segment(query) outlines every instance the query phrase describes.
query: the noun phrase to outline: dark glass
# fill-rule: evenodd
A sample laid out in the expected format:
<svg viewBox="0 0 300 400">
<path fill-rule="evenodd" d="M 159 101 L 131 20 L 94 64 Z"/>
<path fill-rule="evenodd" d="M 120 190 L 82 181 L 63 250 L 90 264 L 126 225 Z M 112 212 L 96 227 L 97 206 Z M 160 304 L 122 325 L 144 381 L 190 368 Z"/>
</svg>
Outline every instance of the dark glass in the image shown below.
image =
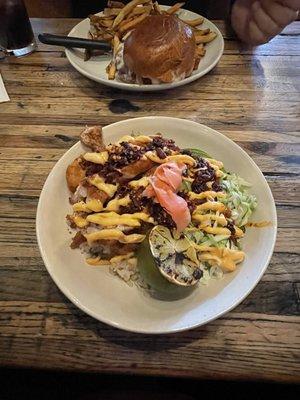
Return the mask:
<svg viewBox="0 0 300 400">
<path fill-rule="evenodd" d="M 13 51 L 14 55 L 16 52 L 13 50 L 24 49 L 28 47 L 33 47 L 34 37 L 32 29 L 26 9 L 23 0 L 0 0 L 0 47 L 8 51 Z"/>
</svg>

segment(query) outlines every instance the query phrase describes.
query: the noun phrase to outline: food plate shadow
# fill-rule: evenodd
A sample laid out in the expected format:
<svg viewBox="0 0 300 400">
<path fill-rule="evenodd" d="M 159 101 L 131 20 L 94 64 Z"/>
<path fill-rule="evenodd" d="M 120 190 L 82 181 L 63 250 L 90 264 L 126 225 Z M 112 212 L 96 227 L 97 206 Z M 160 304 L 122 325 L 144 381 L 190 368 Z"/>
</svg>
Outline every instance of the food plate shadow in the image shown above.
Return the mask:
<svg viewBox="0 0 300 400">
<path fill-rule="evenodd" d="M 90 98 L 97 98 L 101 99 L 106 98 L 111 98 L 112 100 L 125 99 L 133 103 L 138 99 L 153 101 L 159 98 L 160 100 L 173 99 L 179 100 L 180 98 L 184 99 L 186 94 L 193 92 L 195 90 L 199 91 L 203 87 L 203 83 L 201 84 L 203 78 L 197 81 L 192 82 L 184 86 L 172 88 L 170 89 L 152 92 L 147 91 L 133 92 L 107 86 L 98 82 L 94 82 L 76 73 L 74 76 L 70 74 L 70 78 L 75 86 L 84 94 Z M 148 111 L 146 108 L 144 111 Z M 209 76 L 211 73 L 208 73 Z"/>
<path fill-rule="evenodd" d="M 91 331 L 95 338 L 90 341 L 98 342 L 104 340 L 125 348 L 140 351 L 145 351 L 149 352 L 150 347 L 152 353 L 160 352 L 165 350 L 178 349 L 200 339 L 204 340 L 206 336 L 211 335 L 212 326 L 214 322 L 208 324 L 186 332 L 177 332 L 175 336 L 173 333 L 152 335 L 154 334 L 144 334 L 121 330 L 103 323 L 91 317 L 80 310 L 71 303 L 67 301 L 66 306 L 71 314 L 76 328 Z"/>
</svg>

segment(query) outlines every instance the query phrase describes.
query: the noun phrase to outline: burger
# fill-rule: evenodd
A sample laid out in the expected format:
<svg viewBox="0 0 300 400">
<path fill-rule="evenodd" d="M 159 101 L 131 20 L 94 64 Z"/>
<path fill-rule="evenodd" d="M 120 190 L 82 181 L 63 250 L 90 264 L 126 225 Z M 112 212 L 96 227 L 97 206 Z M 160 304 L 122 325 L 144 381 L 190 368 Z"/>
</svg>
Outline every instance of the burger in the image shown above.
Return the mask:
<svg viewBox="0 0 300 400">
<path fill-rule="evenodd" d="M 115 55 L 116 75 L 117 79 L 128 83 L 149 84 L 154 84 L 169 83 L 179 81 L 191 75 L 196 63 L 196 43 L 192 28 L 174 15 L 167 15 L 150 15 L 133 30 L 125 36 Z"/>
</svg>

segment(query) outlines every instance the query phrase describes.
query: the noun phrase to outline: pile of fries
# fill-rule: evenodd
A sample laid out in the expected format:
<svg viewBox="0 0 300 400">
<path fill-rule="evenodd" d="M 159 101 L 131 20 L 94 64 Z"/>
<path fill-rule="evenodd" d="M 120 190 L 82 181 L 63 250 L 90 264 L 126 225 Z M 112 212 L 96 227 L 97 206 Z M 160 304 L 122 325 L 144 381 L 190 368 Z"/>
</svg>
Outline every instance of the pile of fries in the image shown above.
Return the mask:
<svg viewBox="0 0 300 400">
<path fill-rule="evenodd" d="M 157 1 L 147 0 L 132 0 L 126 5 L 120 1 L 109 0 L 106 7 L 101 15 L 93 15 L 89 16 L 91 28 L 89 33 L 89 37 L 96 40 L 106 41 L 111 42 L 113 55 L 117 53 L 120 43 L 125 40 L 127 34 L 130 32 L 149 15 L 162 14 L 167 14 L 171 15 L 177 13 L 185 3 L 177 3 L 167 10 L 162 10 Z M 193 29 L 197 45 L 197 49 L 196 60 L 194 69 L 197 69 L 201 59 L 205 54 L 205 44 L 210 42 L 216 38 L 217 34 L 209 29 L 201 29 L 197 28 L 204 22 L 204 17 L 200 17 L 192 20 L 182 20 Z M 111 80 L 115 79 L 116 69 L 113 59 L 107 67 L 108 78 Z M 87 53 L 85 59 L 88 60 L 91 54 Z"/>
</svg>

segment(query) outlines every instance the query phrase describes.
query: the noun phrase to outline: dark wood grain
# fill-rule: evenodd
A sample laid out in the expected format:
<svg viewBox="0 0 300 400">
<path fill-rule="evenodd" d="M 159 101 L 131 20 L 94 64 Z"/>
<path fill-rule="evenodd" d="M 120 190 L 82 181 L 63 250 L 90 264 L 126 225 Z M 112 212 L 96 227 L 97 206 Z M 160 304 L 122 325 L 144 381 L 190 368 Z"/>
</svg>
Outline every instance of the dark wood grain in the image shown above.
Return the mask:
<svg viewBox="0 0 300 400">
<path fill-rule="evenodd" d="M 71 68 L 61 48 L 39 45 L 38 51 L 28 57 L 17 59 L 12 58 L 0 63 L 0 67 L 11 101 L 0 105 L 0 365 L 71 370 L 217 379 L 265 380 L 283 382 L 300 382 L 300 337 L 299 332 L 300 264 L 300 166 L 299 162 L 300 80 L 300 22 L 287 27 L 284 32 L 268 44 L 255 49 L 242 45 L 229 36 L 225 35 L 225 52 L 217 67 L 203 78 L 187 86 L 166 92 L 141 94 L 114 90 L 86 79 Z M 225 316 L 198 329 L 174 335 L 154 336 L 129 334 L 109 327 L 87 316 L 68 301 L 55 285 L 46 271 L 38 250 L 35 235 L 35 214 L 40 191 L 47 175 L 60 156 L 78 140 L 78 134 L 84 124 L 109 124 L 122 119 L 147 115 L 166 115 L 187 118 L 207 125 L 220 131 L 245 149 L 263 171 L 274 195 L 278 216 L 278 238 L 271 262 L 261 281 L 254 290 L 236 309 Z M 36 32 L 67 33 L 78 21 L 73 19 L 37 19 L 32 21 Z M 224 22 L 218 22 L 221 31 L 225 33 Z"/>
</svg>

